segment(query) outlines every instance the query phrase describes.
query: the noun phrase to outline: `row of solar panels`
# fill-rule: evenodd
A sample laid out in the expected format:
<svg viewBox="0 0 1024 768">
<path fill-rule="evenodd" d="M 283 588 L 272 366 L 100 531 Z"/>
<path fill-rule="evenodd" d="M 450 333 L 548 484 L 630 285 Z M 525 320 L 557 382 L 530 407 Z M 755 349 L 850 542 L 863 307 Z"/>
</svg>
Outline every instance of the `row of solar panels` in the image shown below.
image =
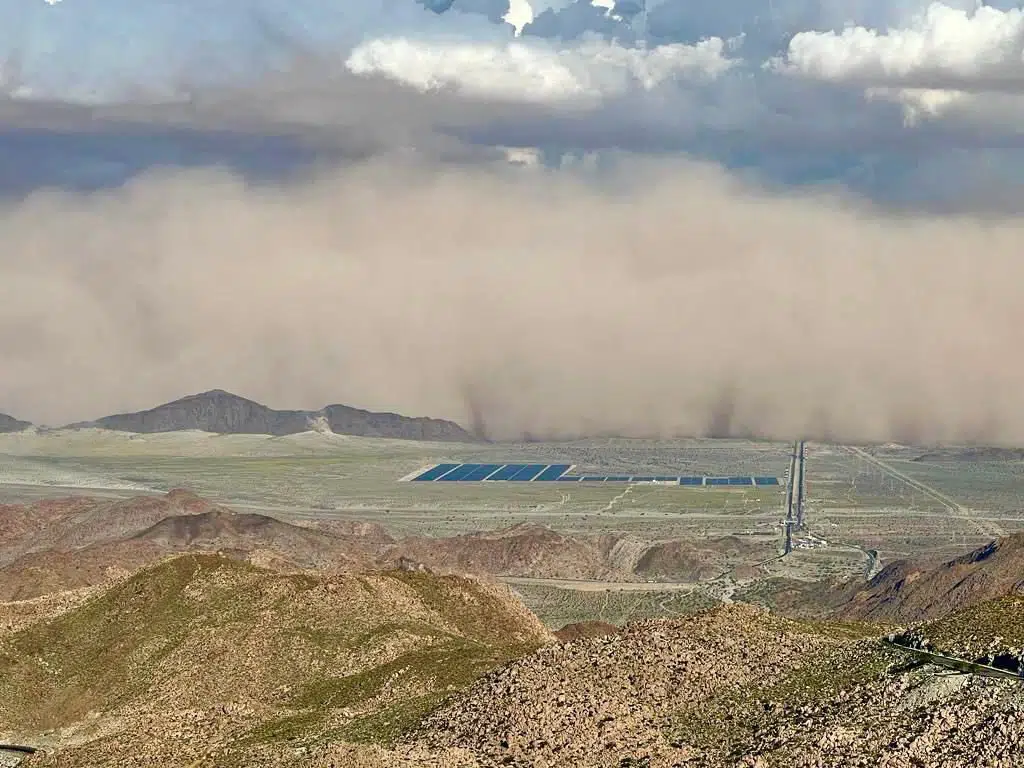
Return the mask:
<svg viewBox="0 0 1024 768">
<path fill-rule="evenodd" d="M 412 481 L 433 482 L 511 481 L 516 482 L 547 481 L 572 482 L 662 482 L 688 486 L 759 486 L 780 485 L 777 477 L 757 476 L 711 477 L 707 476 L 619 475 L 570 475 L 566 473 L 574 466 L 569 464 L 517 464 L 441 463 L 414 477 Z"/>
</svg>

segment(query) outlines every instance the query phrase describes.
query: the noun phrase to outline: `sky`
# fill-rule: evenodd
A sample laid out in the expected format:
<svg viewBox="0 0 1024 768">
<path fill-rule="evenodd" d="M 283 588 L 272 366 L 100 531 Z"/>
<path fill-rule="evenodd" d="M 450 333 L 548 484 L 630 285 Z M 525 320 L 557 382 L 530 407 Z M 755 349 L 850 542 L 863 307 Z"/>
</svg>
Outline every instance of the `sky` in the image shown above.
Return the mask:
<svg viewBox="0 0 1024 768">
<path fill-rule="evenodd" d="M 80 169 L 70 158 L 58 168 L 39 169 L 40 183 L 95 185 L 117 182 L 151 164 L 208 165 L 212 157 L 257 174 L 245 149 L 212 148 L 218 137 L 169 135 L 164 129 L 197 122 L 206 129 L 243 127 L 249 133 L 291 137 L 276 166 L 300 166 L 353 126 L 374 138 L 382 122 L 398 134 L 410 110 L 419 113 L 408 132 L 460 144 L 540 147 L 551 165 L 587 152 L 686 153 L 784 185 L 842 185 L 885 204 L 933 207 L 1016 207 L 1021 174 L 1020 86 L 1024 75 L 1024 12 L 1004 0 L 980 7 L 962 0 L 724 0 L 714 3 L 652 0 L 645 24 L 628 3 L 551 0 L 471 0 L 247 0 L 143 2 L 120 0 L 0 0 L 0 90 L 15 109 L 52 117 L 52 102 L 116 115 L 104 128 L 115 133 L 126 104 L 135 105 L 131 121 L 150 125 L 152 159 L 139 144 L 121 149 L 86 143 Z M 0 163 L 18 163 L 25 138 L 17 137 L 0 151 Z M 371 83 L 382 90 L 359 105 L 339 103 Z M 424 95 L 447 98 L 445 106 L 414 101 Z M 408 133 L 390 138 L 401 146 L 412 142 Z M 62 130 L 44 137 L 61 144 Z M 13 182 L 18 191 L 36 181 Z M 321 132 L 311 148 L 308 133 Z"/>
<path fill-rule="evenodd" d="M 0 299 L 0 411 L 50 424 L 96 417 L 219 386 L 284 407 L 318 407 L 329 401 L 465 420 L 477 413 L 497 436 L 735 432 L 792 436 L 814 432 L 866 438 L 1024 441 L 1024 412 L 1015 403 L 1022 367 L 1005 354 L 1022 342 L 1017 235 L 1023 208 L 1024 11 L 1012 3 L 899 0 L 656 0 L 643 15 L 636 4 L 561 0 L 206 0 L 0 0 Z M 536 158 L 539 167 L 518 168 L 509 158 Z M 664 358 L 673 349 L 699 349 L 700 355 Z"/>
</svg>

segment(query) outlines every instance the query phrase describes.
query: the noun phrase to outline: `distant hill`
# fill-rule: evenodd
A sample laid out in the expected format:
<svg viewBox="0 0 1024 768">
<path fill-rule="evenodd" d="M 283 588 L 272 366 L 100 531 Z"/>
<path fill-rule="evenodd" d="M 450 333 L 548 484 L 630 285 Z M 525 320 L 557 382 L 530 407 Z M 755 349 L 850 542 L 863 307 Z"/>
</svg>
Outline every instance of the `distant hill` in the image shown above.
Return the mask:
<svg viewBox="0 0 1024 768">
<path fill-rule="evenodd" d="M 77 496 L 42 500 L 24 505 L 0 505 L 0 567 L 12 562 L 28 553 L 77 550 L 99 543 L 124 540 L 142 532 L 165 518 L 177 515 L 197 514 L 217 509 L 216 505 L 186 490 L 176 489 L 162 496 L 141 496 L 124 499 L 113 499 Z"/>
<path fill-rule="evenodd" d="M 414 418 L 392 413 L 379 413 L 362 410 L 343 405 L 329 405 L 319 411 L 277 410 L 220 389 L 182 398 L 144 411 L 107 416 L 94 421 L 71 424 L 68 428 L 94 427 L 127 432 L 150 433 L 196 430 L 224 434 L 265 434 L 279 436 L 299 433 L 326 427 L 336 434 L 416 440 L 471 442 L 475 438 L 453 421 L 422 417 Z"/>
<path fill-rule="evenodd" d="M 566 536 L 539 525 L 522 524 L 495 531 L 469 533 L 447 538 L 409 537 L 398 542 L 387 554 L 387 563 L 393 566 L 402 558 L 422 563 L 430 568 L 470 573 L 555 578 L 584 578 L 601 579 L 630 577 L 627 570 L 616 570 L 601 551 L 600 541 L 593 537 Z"/>
<path fill-rule="evenodd" d="M 294 571 L 312 568 L 355 570 L 369 568 L 372 558 L 356 537 L 342 538 L 256 514 L 239 514 L 223 508 L 215 508 L 196 514 L 180 514 L 165 518 L 140 533 L 125 539 L 99 542 L 83 548 L 31 552 L 0 569 L 0 601 L 25 600 L 59 591 L 103 584 L 113 578 L 126 576 L 169 555 L 191 552 L 217 552 L 235 559 L 271 565 L 278 570 Z"/>
<path fill-rule="evenodd" d="M 991 542 L 969 553 L 932 568 L 920 566 L 908 561 L 896 561 L 883 569 L 839 611 L 844 617 L 865 620 L 907 623 L 938 618 L 950 612 L 1009 595 L 1024 594 L 1024 534 L 1015 534 Z"/>
<path fill-rule="evenodd" d="M 30 422 L 19 420 L 4 413 L 0 413 L 0 433 L 18 432 L 27 429 L 33 425 Z"/>
<path fill-rule="evenodd" d="M 280 574 L 214 555 L 185 555 L 150 567 L 64 614 L 4 636 L 0 649 L 0 728 L 31 734 L 84 722 L 96 727 L 59 755 L 61 766 L 166 765 L 269 765 L 261 758 L 268 748 L 290 753 L 337 738 L 362 741 L 401 733 L 438 702 L 491 669 L 553 640 L 543 626 L 506 589 L 465 578 L 396 572 L 331 576 Z M 342 760 L 337 765 L 364 765 Z"/>
<path fill-rule="evenodd" d="M 380 524 L 334 519 L 290 523 L 263 514 L 239 514 L 182 488 L 163 495 L 116 499 L 81 497 L 43 500 L 21 505 L 0 505 L 0 601 L 23 600 L 67 590 L 101 585 L 124 577 L 167 556 L 187 552 L 215 552 L 277 570 L 315 569 L 328 571 L 401 567 L 407 561 L 433 570 L 490 576 L 631 581 L 694 581 L 711 578 L 757 552 L 735 537 L 711 538 L 697 544 L 675 541 L 651 542 L 623 535 L 566 535 L 536 524 L 520 524 L 505 529 L 468 533 L 449 537 L 411 536 L 395 540 Z"/>
<path fill-rule="evenodd" d="M 114 501 L 81 497 L 19 505 L 0 505 L 0 601 L 24 600 L 71 589 L 100 585 L 114 579 L 124 577 L 167 556 L 187 552 L 219 552 L 227 556 L 288 571 L 303 569 L 347 570 L 371 568 L 379 552 L 393 541 L 381 528 L 350 523 L 326 529 L 299 526 L 259 514 L 239 514 L 179 488 L 161 497 L 139 497 Z"/>
<path fill-rule="evenodd" d="M 924 463 L 961 462 L 979 462 L 1020 461 L 1024 460 L 1024 449 L 1020 448 L 990 447 L 968 447 L 963 449 L 926 452 L 915 457 L 911 461 Z"/>
</svg>

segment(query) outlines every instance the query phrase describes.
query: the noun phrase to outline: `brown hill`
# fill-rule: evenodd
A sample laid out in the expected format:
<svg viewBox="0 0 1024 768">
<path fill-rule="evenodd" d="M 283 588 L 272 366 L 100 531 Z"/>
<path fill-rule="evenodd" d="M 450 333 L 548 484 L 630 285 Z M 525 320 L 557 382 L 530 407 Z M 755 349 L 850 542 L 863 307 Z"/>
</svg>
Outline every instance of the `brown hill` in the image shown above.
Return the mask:
<svg viewBox="0 0 1024 768">
<path fill-rule="evenodd" d="M 126 576 L 169 555 L 190 552 L 216 552 L 239 559 L 252 559 L 285 570 L 317 568 L 348 569 L 369 567 L 373 554 L 373 544 L 364 545 L 358 536 L 340 537 L 293 525 L 259 514 L 239 514 L 223 508 L 215 508 L 196 514 L 182 514 L 164 518 L 145 530 L 121 540 L 104 541 L 72 550 L 50 550 L 26 554 L 0 569 L 0 600 L 23 600 L 59 591 L 102 584 L 112 579 Z"/>
<path fill-rule="evenodd" d="M 110 415 L 93 421 L 70 424 L 68 428 L 93 427 L 139 433 L 152 433 L 188 430 L 198 430 L 222 434 L 264 434 L 281 436 L 309 431 L 324 423 L 336 434 L 420 440 L 455 441 L 472 442 L 474 438 L 459 425 L 451 421 L 421 417 L 412 418 L 393 413 L 377 413 L 340 405 L 329 405 L 319 411 L 277 410 L 220 389 L 189 396 L 142 411 Z"/>
<path fill-rule="evenodd" d="M 764 685 L 799 666 L 806 658 L 838 648 L 842 642 L 747 606 L 732 606 L 685 619 L 636 622 L 612 635 L 548 647 L 483 678 L 466 693 L 427 718 L 418 733 L 423 743 L 432 747 L 468 748 L 485 765 L 627 766 L 651 764 L 639 758 L 674 752 L 666 731 L 670 715 L 700 703 L 720 692 Z M 676 750 L 677 761 L 657 763 L 668 767 L 687 755 Z"/>
<path fill-rule="evenodd" d="M 506 591 L 463 578 L 402 571 L 333 577 L 272 573 L 220 557 L 189 555 L 149 569 L 71 609 L 0 637 L 0 738 L 47 747 L 32 766 L 141 768 L 156 765 L 394 768 L 556 768 L 723 768 L 903 766 L 1013 768 L 1024 763 L 1020 682 L 939 675 L 917 657 L 883 642 L 878 625 L 784 620 L 760 609 L 736 604 L 680 619 L 636 622 L 614 634 L 559 644 Z M 922 631 L 943 652 L 1024 656 L 1024 599 L 1004 597 L 922 626 Z"/>
<path fill-rule="evenodd" d="M 117 500 L 77 497 L 0 507 L 0 600 L 26 599 L 56 591 L 106 583 L 170 555 L 186 552 L 220 552 L 277 569 L 320 568 L 339 570 L 370 567 L 393 568 L 406 560 L 436 571 L 559 579 L 692 581 L 715 577 L 727 566 L 755 558 L 757 548 L 734 536 L 695 542 L 649 542 L 626 536 L 572 536 L 535 524 L 521 524 L 497 531 L 469 533 L 448 538 L 411 537 L 396 541 L 380 524 L 349 520 L 305 520 L 295 524 L 256 514 L 238 514 L 180 488 L 162 496 L 144 496 Z"/>
<path fill-rule="evenodd" d="M 736 536 L 727 536 L 700 541 L 684 541 L 676 540 L 656 543 L 647 548 L 639 558 L 632 569 L 636 574 L 650 579 L 680 581 L 700 581 L 714 578 L 721 574 L 726 564 L 741 561 L 751 561 L 753 555 L 761 550 L 761 545 L 748 542 Z"/>
<path fill-rule="evenodd" d="M 747 542 L 738 537 L 730 536 L 691 542 L 677 540 L 651 542 L 627 536 L 583 536 L 562 534 L 535 523 L 523 523 L 502 530 L 465 534 L 449 538 L 411 537 L 400 541 L 386 551 L 385 562 L 393 565 L 402 556 L 435 569 L 518 577 L 567 579 L 634 581 L 638 579 L 669 581 L 696 581 L 713 578 L 739 563 L 753 561 L 761 552 L 761 545 Z"/>
<path fill-rule="evenodd" d="M 617 634 L 620 630 L 619 626 L 600 621 L 584 621 L 565 625 L 554 633 L 559 642 L 568 642 Z"/>
<path fill-rule="evenodd" d="M 67 551 L 106 541 L 120 540 L 140 532 L 169 516 L 200 513 L 216 508 L 215 504 L 185 490 L 176 489 L 162 496 L 143 496 L 115 500 L 90 497 L 70 497 L 46 500 L 24 505 L 0 505 L 0 565 L 11 562 L 26 553 L 53 550 Z"/>
<path fill-rule="evenodd" d="M 303 568 L 312 568 L 333 565 L 344 544 L 351 540 L 358 541 L 358 537 L 342 538 L 291 524 L 260 514 L 238 513 L 225 509 L 216 509 L 200 514 L 175 516 L 163 519 L 153 526 L 129 539 L 125 543 L 149 543 L 166 552 L 181 552 L 189 550 L 250 552 L 270 548 Z"/>
<path fill-rule="evenodd" d="M 900 623 L 909 623 L 936 618 L 965 607 L 1015 593 L 1024 593 L 1024 534 L 1014 534 L 994 541 L 969 553 L 935 567 L 925 567 L 906 561 L 898 561 L 885 567 L 839 611 L 844 617 Z"/>
<path fill-rule="evenodd" d="M 397 572 L 329 577 L 273 573 L 220 557 L 188 555 L 151 567 L 64 614 L 5 636 L 0 640 L 0 732 L 15 742 L 40 744 L 59 750 L 39 762 L 64 766 L 257 765 L 268 750 L 293 757 L 329 739 L 391 739 L 447 694 L 508 659 L 552 641 L 550 634 L 505 590 L 463 578 Z"/>
<path fill-rule="evenodd" d="M 401 556 L 438 570 L 450 570 L 470 573 L 572 579 L 602 579 L 615 574 L 602 554 L 600 544 L 594 539 L 564 535 L 542 526 L 533 524 L 521 524 L 509 528 L 490 532 L 478 532 L 446 538 L 411 537 L 402 540 L 387 552 L 385 561 L 393 564 Z"/>
<path fill-rule="evenodd" d="M 353 520 L 330 519 L 298 520 L 296 524 L 336 536 L 347 537 L 354 536 L 367 543 L 371 542 L 382 547 L 395 543 L 395 539 L 388 533 L 385 527 L 378 523 Z"/>
</svg>

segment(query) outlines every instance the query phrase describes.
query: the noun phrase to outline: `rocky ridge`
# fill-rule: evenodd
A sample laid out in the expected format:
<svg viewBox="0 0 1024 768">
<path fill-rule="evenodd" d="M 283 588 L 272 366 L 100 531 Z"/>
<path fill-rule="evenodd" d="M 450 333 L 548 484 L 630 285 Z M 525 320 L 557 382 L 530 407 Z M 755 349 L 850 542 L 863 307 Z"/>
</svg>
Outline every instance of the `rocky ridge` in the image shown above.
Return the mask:
<svg viewBox="0 0 1024 768">
<path fill-rule="evenodd" d="M 934 567 L 921 566 L 909 561 L 899 561 L 889 564 L 861 589 L 854 594 L 849 602 L 839 608 L 839 613 L 848 618 L 890 622 L 904 624 L 936 618 L 958 609 L 1012 594 L 1024 594 L 1024 534 L 1014 534 L 993 541 L 966 554 Z"/>
<path fill-rule="evenodd" d="M 249 749 L 316 744 L 329 732 L 352 739 L 385 737 L 437 703 L 449 689 L 464 686 L 485 671 L 554 639 L 505 589 L 464 578 L 389 572 L 316 577 L 275 573 L 215 556 L 186 555 L 158 564 L 54 617 L 0 635 L 0 738 L 60 747 L 59 765 L 183 765 L 205 756 L 213 744 L 222 761 L 248 763 L 243 756 Z"/>
<path fill-rule="evenodd" d="M 681 619 L 636 621 L 616 633 L 558 643 L 503 589 L 421 571 L 319 577 L 275 574 L 217 558 L 186 556 L 147 570 L 78 606 L 0 637 L 0 732 L 66 723 L 47 737 L 56 750 L 28 762 L 37 766 L 140 766 L 171 764 L 388 768 L 557 768 L 726 768 L 979 766 L 1009 768 L 1024 760 L 1024 682 L 938 675 L 918 658 L 885 643 L 888 626 L 785 619 L 750 605 L 730 605 Z M 1024 653 L 1024 599 L 1010 597 L 982 603 L 913 629 L 943 653 Z M 33 686 L 32 707 L 8 708 L 25 685 Z"/>
<path fill-rule="evenodd" d="M 4 413 L 0 413 L 0 433 L 15 432 L 19 432 L 28 429 L 33 426 L 30 422 L 19 420 L 11 416 Z"/>
<path fill-rule="evenodd" d="M 474 442 L 474 436 L 452 421 L 422 417 L 408 417 L 393 413 L 372 412 L 341 405 L 329 405 L 318 411 L 277 410 L 220 389 L 189 396 L 142 411 L 106 416 L 93 421 L 71 424 L 65 428 L 85 428 L 92 427 L 136 433 L 148 433 L 193 430 L 222 434 L 263 434 L 279 436 L 326 429 L 337 434 L 431 441 Z"/>
<path fill-rule="evenodd" d="M 266 515 L 235 512 L 181 488 L 160 496 L 143 496 L 117 500 L 77 497 L 0 507 L 0 600 L 23 600 L 54 592 L 109 583 L 169 555 L 191 552 L 215 552 L 281 570 L 317 569 L 327 571 L 399 567 L 402 562 L 412 562 L 438 572 L 538 578 L 607 580 L 693 580 L 722 572 L 732 558 L 741 556 L 730 537 L 699 542 L 650 542 L 626 536 L 570 536 L 533 524 L 442 538 L 412 536 L 396 540 L 379 524 L 349 520 L 285 521 Z"/>
</svg>

